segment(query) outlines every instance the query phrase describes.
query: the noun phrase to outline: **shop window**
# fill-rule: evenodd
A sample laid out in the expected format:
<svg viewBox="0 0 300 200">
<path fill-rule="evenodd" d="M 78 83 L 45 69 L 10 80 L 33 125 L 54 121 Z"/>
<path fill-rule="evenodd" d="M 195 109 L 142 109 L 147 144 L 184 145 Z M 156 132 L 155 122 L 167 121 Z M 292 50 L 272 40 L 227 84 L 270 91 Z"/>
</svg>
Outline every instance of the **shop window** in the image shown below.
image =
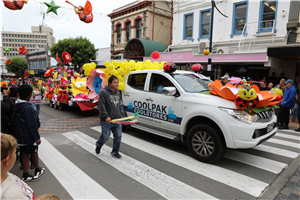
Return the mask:
<svg viewBox="0 0 300 200">
<path fill-rule="evenodd" d="M 144 90 L 145 83 L 147 75 L 147 73 L 144 73 L 140 74 L 133 74 L 128 77 L 128 85 L 135 89 L 140 90 Z"/>
<path fill-rule="evenodd" d="M 262 32 L 272 32 L 276 33 L 276 23 L 277 5 L 277 1 L 262 1 L 260 2 L 259 19 L 258 30 L 257 34 L 261 33 Z"/>
<path fill-rule="evenodd" d="M 129 21 L 126 25 L 126 41 L 128 42 L 131 38 L 131 24 Z"/>
<path fill-rule="evenodd" d="M 195 40 L 193 38 L 193 13 L 189 13 L 184 15 L 184 21 L 183 30 L 184 28 L 183 36 L 183 40 L 193 40 L 191 41 Z"/>
<path fill-rule="evenodd" d="M 246 35 L 246 30 L 247 32 L 246 26 L 247 20 L 248 2 L 249 1 L 245 1 L 241 2 L 238 2 L 233 4 L 233 6 L 232 29 L 231 38 L 235 35 L 239 35 L 243 34 Z"/>
<path fill-rule="evenodd" d="M 117 43 L 120 44 L 121 42 L 121 25 L 117 25 Z"/>
<path fill-rule="evenodd" d="M 142 36 L 142 20 L 140 19 L 139 18 L 136 22 L 136 26 L 137 24 L 136 29 L 136 38 L 140 38 L 141 40 Z"/>
<path fill-rule="evenodd" d="M 210 15 L 211 9 L 208 9 L 200 11 L 200 18 L 199 22 L 200 20 L 199 31 L 199 36 L 198 40 L 199 42 L 201 38 L 209 38 L 210 28 Z"/>
</svg>

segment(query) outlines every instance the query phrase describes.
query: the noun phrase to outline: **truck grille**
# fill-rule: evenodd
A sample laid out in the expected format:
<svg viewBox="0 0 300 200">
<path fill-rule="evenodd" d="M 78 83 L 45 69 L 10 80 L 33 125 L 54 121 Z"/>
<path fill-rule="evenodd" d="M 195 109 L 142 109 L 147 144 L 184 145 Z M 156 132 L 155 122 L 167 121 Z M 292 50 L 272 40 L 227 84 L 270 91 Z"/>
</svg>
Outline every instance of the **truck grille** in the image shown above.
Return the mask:
<svg viewBox="0 0 300 200">
<path fill-rule="evenodd" d="M 273 117 L 274 113 L 273 110 L 269 109 L 271 110 L 264 111 L 257 113 L 256 114 L 258 118 L 257 122 L 266 122 L 270 121 Z"/>
</svg>

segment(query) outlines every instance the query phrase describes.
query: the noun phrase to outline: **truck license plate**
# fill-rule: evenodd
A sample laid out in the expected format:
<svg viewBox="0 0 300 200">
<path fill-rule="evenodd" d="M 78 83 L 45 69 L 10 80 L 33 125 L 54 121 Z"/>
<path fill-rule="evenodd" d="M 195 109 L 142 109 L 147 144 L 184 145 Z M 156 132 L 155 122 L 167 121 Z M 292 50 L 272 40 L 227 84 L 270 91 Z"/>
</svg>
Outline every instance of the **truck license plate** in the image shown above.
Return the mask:
<svg viewBox="0 0 300 200">
<path fill-rule="evenodd" d="M 271 123 L 273 124 L 269 124 L 267 127 L 267 132 L 269 132 L 273 130 L 275 126 L 275 123 Z"/>
</svg>

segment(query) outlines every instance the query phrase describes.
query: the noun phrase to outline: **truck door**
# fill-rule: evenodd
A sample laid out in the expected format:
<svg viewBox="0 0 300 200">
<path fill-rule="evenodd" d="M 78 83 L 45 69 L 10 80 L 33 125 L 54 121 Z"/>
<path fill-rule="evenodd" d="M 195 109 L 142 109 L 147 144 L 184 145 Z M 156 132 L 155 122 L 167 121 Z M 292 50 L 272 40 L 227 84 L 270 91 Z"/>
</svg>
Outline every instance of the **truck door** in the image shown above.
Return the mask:
<svg viewBox="0 0 300 200">
<path fill-rule="evenodd" d="M 122 90 L 122 97 L 124 106 L 127 116 L 131 116 L 133 115 L 140 110 L 139 108 L 145 100 L 144 94 L 145 92 L 145 85 L 147 77 L 147 73 L 133 73 L 135 74 L 130 74 L 126 80 L 126 86 L 124 90 L 123 92 Z M 137 121 L 138 119 L 138 124 L 143 124 L 147 123 L 141 112 L 141 114 L 136 117 Z"/>
</svg>

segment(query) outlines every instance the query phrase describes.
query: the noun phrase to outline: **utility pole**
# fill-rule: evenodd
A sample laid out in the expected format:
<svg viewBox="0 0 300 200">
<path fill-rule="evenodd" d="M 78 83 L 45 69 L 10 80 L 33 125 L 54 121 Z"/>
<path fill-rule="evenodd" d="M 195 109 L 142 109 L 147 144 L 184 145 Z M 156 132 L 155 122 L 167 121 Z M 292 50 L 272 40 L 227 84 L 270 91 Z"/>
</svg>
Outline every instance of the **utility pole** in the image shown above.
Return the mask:
<svg viewBox="0 0 300 200">
<path fill-rule="evenodd" d="M 210 33 L 209 37 L 210 39 L 209 46 L 209 50 L 210 52 L 208 56 L 208 64 L 207 71 L 211 71 L 211 67 L 212 51 L 212 44 L 213 28 L 214 12 L 214 8 L 216 8 L 219 13 L 225 17 L 228 18 L 228 16 L 227 16 L 220 12 L 220 11 L 217 7 L 215 3 L 215 0 L 211 0 L 212 8 L 211 7 L 210 23 Z"/>
</svg>

